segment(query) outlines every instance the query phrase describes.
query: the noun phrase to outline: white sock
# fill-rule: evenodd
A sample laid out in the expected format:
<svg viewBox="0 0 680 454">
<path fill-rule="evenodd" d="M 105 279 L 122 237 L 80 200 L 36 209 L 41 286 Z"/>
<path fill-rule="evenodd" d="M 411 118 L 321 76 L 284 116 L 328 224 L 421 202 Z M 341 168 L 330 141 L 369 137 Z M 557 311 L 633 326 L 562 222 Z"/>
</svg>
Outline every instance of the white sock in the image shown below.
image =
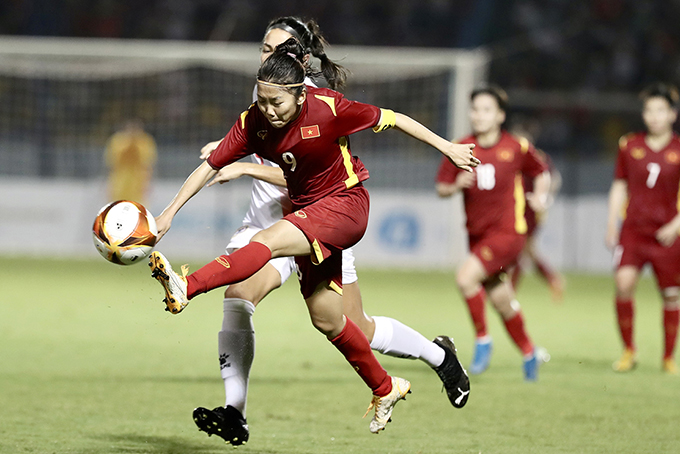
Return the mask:
<svg viewBox="0 0 680 454">
<path fill-rule="evenodd" d="M 230 405 L 238 409 L 246 418 L 246 408 L 249 374 L 254 357 L 255 343 L 255 337 L 252 319 L 255 307 L 251 302 L 237 298 L 224 298 L 224 311 L 222 329 L 218 334 L 218 346 L 221 374 L 224 381 L 226 399 L 225 406 Z"/>
<path fill-rule="evenodd" d="M 375 332 L 372 340 L 370 344 L 371 348 L 383 354 L 401 358 L 420 359 L 426 363 L 431 367 L 436 367 L 442 364 L 445 357 L 445 353 L 443 349 L 413 329 L 394 319 L 386 317 L 376 316 L 372 318 L 375 322 Z"/>
</svg>

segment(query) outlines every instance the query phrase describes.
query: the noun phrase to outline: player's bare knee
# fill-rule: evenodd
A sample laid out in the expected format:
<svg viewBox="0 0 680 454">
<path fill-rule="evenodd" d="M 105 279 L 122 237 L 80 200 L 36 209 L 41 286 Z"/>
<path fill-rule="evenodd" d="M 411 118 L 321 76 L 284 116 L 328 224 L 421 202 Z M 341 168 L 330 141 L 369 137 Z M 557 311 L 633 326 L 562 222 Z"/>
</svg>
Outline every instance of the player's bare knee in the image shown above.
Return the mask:
<svg viewBox="0 0 680 454">
<path fill-rule="evenodd" d="M 224 298 L 236 298 L 245 300 L 251 302 L 256 305 L 259 301 L 259 299 L 253 290 L 247 286 L 238 284 L 234 284 L 227 287 L 224 294 Z"/>
</svg>

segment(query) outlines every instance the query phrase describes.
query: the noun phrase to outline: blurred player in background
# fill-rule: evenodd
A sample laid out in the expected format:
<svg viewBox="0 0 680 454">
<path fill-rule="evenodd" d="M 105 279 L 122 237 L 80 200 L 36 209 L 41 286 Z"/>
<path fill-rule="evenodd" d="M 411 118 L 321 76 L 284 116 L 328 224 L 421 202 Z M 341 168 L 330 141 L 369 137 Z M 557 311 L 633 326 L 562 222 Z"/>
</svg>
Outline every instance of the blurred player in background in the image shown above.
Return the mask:
<svg viewBox="0 0 680 454">
<path fill-rule="evenodd" d="M 218 344 L 221 372 L 224 381 L 226 398 L 225 406 L 211 409 L 200 407 L 194 411 L 194 420 L 201 430 L 212 434 L 217 426 L 222 429 L 218 434 L 222 434 L 233 444 L 239 444 L 248 439 L 248 428 L 246 422 L 246 408 L 249 373 L 254 358 L 255 336 L 252 318 L 255 308 L 268 293 L 282 285 L 295 270 L 294 257 L 279 257 L 272 260 L 253 276 L 241 282 L 230 285 L 225 291 L 223 324 L 218 336 Z M 370 317 L 364 313 L 352 249 L 343 250 L 342 270 L 344 314 L 357 324 L 368 339 L 372 348 L 384 354 L 402 358 L 420 359 L 434 369 L 449 389 L 457 384 L 457 365 L 453 363 L 452 345 L 447 337 L 436 338 L 433 343 L 411 328 L 390 317 Z M 249 163 L 238 162 L 222 168 L 215 180 L 222 182 L 232 180 L 245 175 L 253 177 L 250 207 L 241 227 L 232 237 L 226 249 L 227 255 L 245 246 L 256 233 L 271 226 L 292 210 L 281 169 L 273 162 L 256 155 L 251 155 Z M 261 62 L 271 55 L 277 46 L 293 36 L 306 49 L 305 62 L 310 67 L 312 55 L 321 61 L 322 75 L 330 88 L 337 89 L 344 85 L 347 75 L 343 67 L 332 62 L 325 54 L 326 43 L 315 21 L 305 22 L 295 17 L 282 17 L 271 21 L 265 32 L 261 48 Z M 206 159 L 222 141 L 216 141 L 205 146 L 200 157 Z M 316 85 L 308 77 L 304 82 L 311 87 Z M 447 395 L 457 398 L 457 394 L 447 391 Z M 256 88 L 252 100 L 257 101 Z"/>
<path fill-rule="evenodd" d="M 462 172 L 446 160 L 442 161 L 436 180 L 436 190 L 441 197 L 447 197 L 459 192 L 463 193 L 469 238 L 470 254 L 458 270 L 457 283 L 467 303 L 476 332 L 475 351 L 469 373 L 479 374 L 488 368 L 493 341 L 487 331 L 485 312 L 485 301 L 487 296 L 502 318 L 510 336 L 522 353 L 524 378 L 528 381 L 537 381 L 539 363 L 547 359 L 547 352 L 534 346 L 527 333 L 519 304 L 515 298 L 514 290 L 506 275 L 516 263 L 525 243 L 527 230 L 525 208 L 527 201 L 535 212 L 542 213 L 547 206 L 550 178 L 546 164 L 540 159 L 534 148 L 526 139 L 515 137 L 501 128 L 506 119 L 507 95 L 500 87 L 491 85 L 473 91 L 470 97 L 471 102 L 470 117 L 473 135 L 461 139 L 459 143 L 475 143 L 475 155 L 483 162 L 472 173 Z M 525 196 L 522 183 L 523 175 L 534 180 L 534 192 Z"/>
<path fill-rule="evenodd" d="M 665 337 L 662 369 L 669 374 L 679 374 L 673 358 L 678 329 L 680 308 L 678 300 L 678 293 L 680 286 L 680 243 L 677 239 L 680 226 L 680 216 L 678 212 L 680 180 L 680 137 L 672 130 L 677 117 L 678 89 L 672 86 L 659 83 L 646 88 L 641 95 L 643 103 L 642 116 L 647 132 L 624 135 L 620 140 L 614 180 L 610 189 L 606 241 L 607 246 L 614 250 L 617 319 L 625 350 L 620 359 L 613 364 L 614 371 L 628 372 L 636 367 L 636 349 L 633 337 L 634 315 L 634 294 L 640 273 L 645 264 L 651 264 L 663 299 L 663 322 Z M 625 208 L 625 217 L 619 231 L 619 221 Z"/>
<path fill-rule="evenodd" d="M 217 174 L 218 170 L 248 155 L 256 153 L 277 163 L 283 170 L 294 211 L 270 227 L 257 233 L 246 246 L 228 255 L 222 255 L 190 275 L 176 273 L 158 250 L 150 255 L 152 274 L 164 288 L 166 304 L 171 313 L 179 313 L 193 297 L 219 287 L 242 281 L 263 268 L 272 258 L 295 256 L 302 294 L 305 299 L 313 324 L 343 355 L 373 392 L 370 408 L 376 409 L 369 427 L 374 434 L 384 429 L 396 404 L 411 388 L 407 380 L 388 375 L 375 358 L 366 337 L 355 323 L 343 315 L 342 290 L 342 250 L 354 245 L 364 234 L 368 219 L 368 194 L 362 183 L 369 175 L 359 160 L 351 156 L 347 135 L 372 127 L 377 133 L 393 127 L 432 146 L 463 168 L 470 170 L 480 162 L 472 154 L 473 146 L 452 144 L 403 114 L 346 99 L 333 90 L 307 87 L 304 81 L 312 69 L 303 63 L 307 54 L 298 41 L 292 38 L 280 45 L 258 70 L 257 102 L 242 114 L 214 152 L 187 179 L 173 200 L 157 219 L 160 239 L 167 232 L 175 215 L 183 205 Z M 460 366 L 456 402 L 463 402 L 469 393 L 467 377 Z"/>
<path fill-rule="evenodd" d="M 148 195 L 149 187 L 153 172 L 153 167 L 157 159 L 156 143 L 152 136 L 144 130 L 143 122 L 137 118 L 127 122 L 121 130 L 114 133 L 108 140 L 105 152 L 105 160 L 109 171 L 108 178 L 109 200 L 130 200 L 144 204 Z"/>
<path fill-rule="evenodd" d="M 546 258 L 539 254 L 536 237 L 538 229 L 544 221 L 547 212 L 536 213 L 529 203 L 525 208 L 525 216 L 527 223 L 526 243 L 518 261 L 512 272 L 511 278 L 513 287 L 517 291 L 525 262 L 535 268 L 548 285 L 551 291 L 553 301 L 558 302 L 562 301 L 564 290 L 564 277 L 550 265 Z M 560 189 L 562 180 L 559 172 L 548 154 L 537 148 L 535 153 L 546 165 L 550 174 L 550 187 L 547 206 L 551 205 Z M 524 194 L 529 194 L 534 192 L 534 183 L 533 178 L 523 175 Z M 513 129 L 514 134 L 531 141 L 530 137 Z"/>
</svg>

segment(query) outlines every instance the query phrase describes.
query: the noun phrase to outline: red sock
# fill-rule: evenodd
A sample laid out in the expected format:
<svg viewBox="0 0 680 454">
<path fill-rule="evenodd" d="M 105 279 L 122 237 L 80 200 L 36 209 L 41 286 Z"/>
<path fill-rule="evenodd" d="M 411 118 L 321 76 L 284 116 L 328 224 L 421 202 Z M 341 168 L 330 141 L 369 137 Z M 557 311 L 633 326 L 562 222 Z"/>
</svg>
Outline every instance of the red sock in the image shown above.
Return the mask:
<svg viewBox="0 0 680 454">
<path fill-rule="evenodd" d="M 633 339 L 633 332 L 634 310 L 633 299 L 626 299 L 616 298 L 616 308 L 618 324 L 620 332 L 625 348 L 631 350 L 635 350 Z"/>
<path fill-rule="evenodd" d="M 468 306 L 472 321 L 473 322 L 477 337 L 482 337 L 487 335 L 487 330 L 485 314 L 485 303 L 486 293 L 483 287 L 480 287 L 480 289 L 474 296 L 465 298 Z"/>
<path fill-rule="evenodd" d="M 664 359 L 668 359 L 672 358 L 676 342 L 678 327 L 680 323 L 680 308 L 676 307 L 671 309 L 667 308 L 664 308 L 664 324 L 665 342 Z"/>
<path fill-rule="evenodd" d="M 548 264 L 548 263 L 543 260 L 536 258 L 535 263 L 536 268 L 539 273 L 548 283 L 552 283 L 556 276 L 554 271 Z"/>
<path fill-rule="evenodd" d="M 345 357 L 362 379 L 371 389 L 374 395 L 383 397 L 390 393 L 392 389 L 391 378 L 377 360 L 372 351 L 366 337 L 356 324 L 347 317 L 345 326 L 339 335 L 330 341 Z"/>
<path fill-rule="evenodd" d="M 513 317 L 508 320 L 504 320 L 507 331 L 512 339 L 524 355 L 528 355 L 532 353 L 534 348 L 532 343 L 527 334 L 524 325 L 522 314 L 518 311 Z"/>
<path fill-rule="evenodd" d="M 251 243 L 229 255 L 222 255 L 193 273 L 187 276 L 187 296 L 189 300 L 195 296 L 218 287 L 239 282 L 246 279 L 254 274 L 264 266 L 271 258 L 271 251 L 266 245 L 256 242 Z"/>
</svg>

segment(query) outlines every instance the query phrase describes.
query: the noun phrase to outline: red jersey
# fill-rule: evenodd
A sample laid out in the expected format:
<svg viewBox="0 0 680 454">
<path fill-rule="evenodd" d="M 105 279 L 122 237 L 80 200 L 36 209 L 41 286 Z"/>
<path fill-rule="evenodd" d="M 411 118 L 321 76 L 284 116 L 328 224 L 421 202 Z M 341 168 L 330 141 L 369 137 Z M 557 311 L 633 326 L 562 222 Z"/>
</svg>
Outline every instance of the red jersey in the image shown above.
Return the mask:
<svg viewBox="0 0 680 454">
<path fill-rule="evenodd" d="M 368 178 L 369 174 L 359 159 L 351 156 L 348 135 L 369 128 L 379 132 L 394 125 L 394 112 L 373 106 L 345 99 L 343 95 L 332 90 L 321 88 L 307 87 L 307 97 L 297 118 L 282 128 L 274 128 L 254 103 L 243 113 L 217 148 L 207 160 L 214 169 L 219 169 L 247 155 L 254 153 L 279 165 L 283 170 L 287 183 L 290 198 L 297 210 L 326 196 L 352 187 Z"/>
<path fill-rule="evenodd" d="M 512 232 L 523 234 L 528 230 L 524 215 L 526 204 L 522 179 L 524 175 L 534 178 L 547 170 L 547 166 L 538 156 L 534 147 L 525 138 L 518 138 L 502 130 L 500 141 L 489 148 L 482 148 L 474 135 L 463 138 L 459 143 L 475 143 L 474 155 L 483 162 L 475 168 L 476 184 L 469 188 L 463 189 L 464 202 L 467 221 L 466 226 L 470 236 L 479 236 L 491 232 Z M 445 156 L 440 166 L 436 179 L 438 183 L 452 184 L 461 170 L 454 166 Z"/>
<path fill-rule="evenodd" d="M 680 179 L 680 138 L 674 133 L 672 138 L 668 145 L 659 151 L 654 151 L 648 147 L 645 141 L 646 133 L 624 135 L 619 141 L 619 149 L 615 172 L 615 179 L 625 180 L 628 186 L 628 204 L 623 227 L 630 227 L 645 235 L 653 236 L 658 229 L 678 214 Z"/>
</svg>

